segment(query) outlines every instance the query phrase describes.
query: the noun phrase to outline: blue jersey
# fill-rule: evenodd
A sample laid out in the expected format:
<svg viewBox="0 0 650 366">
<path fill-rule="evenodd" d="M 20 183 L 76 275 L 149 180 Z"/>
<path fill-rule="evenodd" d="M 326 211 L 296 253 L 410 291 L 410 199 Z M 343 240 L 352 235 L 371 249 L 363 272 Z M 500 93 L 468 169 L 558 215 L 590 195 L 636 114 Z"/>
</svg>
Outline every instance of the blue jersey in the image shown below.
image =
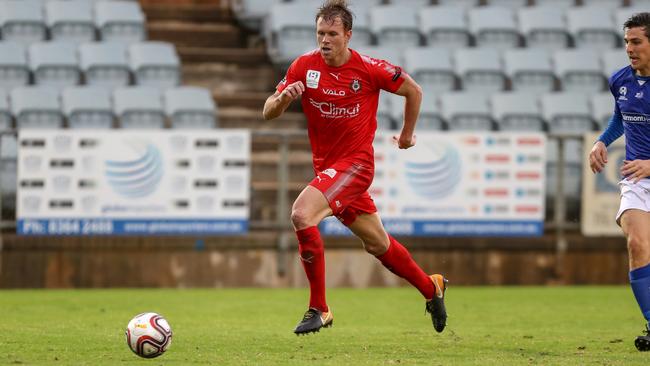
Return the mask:
<svg viewBox="0 0 650 366">
<path fill-rule="evenodd" d="M 626 160 L 632 160 L 639 159 L 650 160 L 650 88 L 650 77 L 637 76 L 632 68 L 628 65 L 614 73 L 609 80 L 609 88 L 615 99 L 615 107 L 614 114 L 610 123 L 600 139 L 604 141 L 607 145 L 620 136 L 624 130 L 626 141 Z M 621 123 L 623 128 L 619 128 Z"/>
</svg>

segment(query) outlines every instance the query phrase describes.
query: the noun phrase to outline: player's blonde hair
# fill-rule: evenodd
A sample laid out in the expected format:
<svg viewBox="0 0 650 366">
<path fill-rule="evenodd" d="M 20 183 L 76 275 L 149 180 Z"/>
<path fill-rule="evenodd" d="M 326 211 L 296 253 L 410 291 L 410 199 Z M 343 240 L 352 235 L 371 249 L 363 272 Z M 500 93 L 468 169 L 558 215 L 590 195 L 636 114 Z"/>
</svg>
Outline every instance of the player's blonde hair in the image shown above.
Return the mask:
<svg viewBox="0 0 650 366">
<path fill-rule="evenodd" d="M 343 25 L 343 27 L 346 32 L 352 29 L 353 21 L 353 15 L 349 8 L 346 0 L 326 0 L 320 8 L 315 18 L 317 23 L 319 18 L 323 18 L 324 21 L 329 22 L 333 22 L 337 17 L 340 18 Z"/>
</svg>

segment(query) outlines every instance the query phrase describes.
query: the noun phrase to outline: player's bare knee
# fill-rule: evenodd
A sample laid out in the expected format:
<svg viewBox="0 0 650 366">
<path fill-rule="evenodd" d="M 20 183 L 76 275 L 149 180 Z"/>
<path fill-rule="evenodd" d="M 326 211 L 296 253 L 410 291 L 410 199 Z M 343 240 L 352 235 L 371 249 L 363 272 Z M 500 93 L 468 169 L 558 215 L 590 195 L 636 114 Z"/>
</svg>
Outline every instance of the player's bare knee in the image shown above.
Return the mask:
<svg viewBox="0 0 650 366">
<path fill-rule="evenodd" d="M 309 216 L 305 210 L 296 208 L 295 207 L 292 209 L 291 216 L 291 220 L 295 228 L 304 228 L 309 227 L 315 225 L 315 224 L 310 223 L 310 219 Z"/>
<path fill-rule="evenodd" d="M 628 234 L 627 242 L 628 250 L 630 257 L 634 258 L 638 258 L 642 256 L 647 256 L 650 252 L 650 243 L 648 240 L 644 240 L 641 236 L 632 234 Z"/>
<path fill-rule="evenodd" d="M 373 239 L 365 238 L 367 239 L 362 239 L 364 248 L 368 253 L 374 256 L 378 256 L 384 254 L 388 248 L 388 244 L 381 240 L 377 239 Z"/>
</svg>

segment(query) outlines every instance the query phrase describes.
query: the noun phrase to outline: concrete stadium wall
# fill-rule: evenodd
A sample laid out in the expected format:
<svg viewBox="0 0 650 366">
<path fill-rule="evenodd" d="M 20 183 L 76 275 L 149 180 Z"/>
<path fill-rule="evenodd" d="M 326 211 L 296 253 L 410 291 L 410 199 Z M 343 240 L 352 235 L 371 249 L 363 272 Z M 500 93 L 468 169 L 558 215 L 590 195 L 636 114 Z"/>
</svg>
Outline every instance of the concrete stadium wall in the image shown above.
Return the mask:
<svg viewBox="0 0 650 366">
<path fill-rule="evenodd" d="M 244 237 L 183 238 L 179 237 L 133 238 L 83 237 L 20 237 L 13 235 L 4 235 L 0 252 L 0 288 L 86 288 L 131 287 L 303 287 L 307 285 L 293 239 L 287 252 L 276 251 L 276 234 L 259 233 Z M 419 264 L 429 273 L 444 273 L 454 285 L 541 285 L 564 284 L 627 284 L 627 255 L 623 238 L 589 240 L 577 235 L 569 237 L 569 250 L 558 258 L 552 237 L 516 239 L 506 238 L 477 239 L 473 238 L 401 238 Z M 376 260 L 360 248 L 360 242 L 352 238 L 326 239 L 327 287 L 403 286 L 408 284 L 388 271 Z"/>
</svg>

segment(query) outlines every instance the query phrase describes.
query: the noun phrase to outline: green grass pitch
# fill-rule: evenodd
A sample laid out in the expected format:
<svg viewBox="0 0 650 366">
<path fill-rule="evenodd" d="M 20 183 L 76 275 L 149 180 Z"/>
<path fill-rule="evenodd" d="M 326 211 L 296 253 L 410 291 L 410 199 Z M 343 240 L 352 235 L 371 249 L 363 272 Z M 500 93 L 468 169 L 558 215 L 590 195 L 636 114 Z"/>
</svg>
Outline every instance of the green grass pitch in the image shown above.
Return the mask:
<svg viewBox="0 0 650 366">
<path fill-rule="evenodd" d="M 634 337 L 642 331 L 643 321 L 629 287 L 452 287 L 447 291 L 448 327 L 442 334 L 435 334 L 418 293 L 410 288 L 330 289 L 327 296 L 335 318 L 333 327 L 312 335 L 297 337 L 291 332 L 305 310 L 308 293 L 303 289 L 214 289 L 170 290 L 166 289 L 92 290 L 18 290 L 0 291 L 0 365 L 379 365 L 646 365 L 650 359 L 650 355 L 637 352 L 633 344 Z M 127 348 L 124 335 L 125 326 L 132 316 L 145 311 L 159 312 L 169 320 L 174 332 L 173 342 L 167 353 L 157 359 L 140 359 Z"/>
</svg>

